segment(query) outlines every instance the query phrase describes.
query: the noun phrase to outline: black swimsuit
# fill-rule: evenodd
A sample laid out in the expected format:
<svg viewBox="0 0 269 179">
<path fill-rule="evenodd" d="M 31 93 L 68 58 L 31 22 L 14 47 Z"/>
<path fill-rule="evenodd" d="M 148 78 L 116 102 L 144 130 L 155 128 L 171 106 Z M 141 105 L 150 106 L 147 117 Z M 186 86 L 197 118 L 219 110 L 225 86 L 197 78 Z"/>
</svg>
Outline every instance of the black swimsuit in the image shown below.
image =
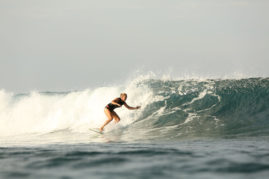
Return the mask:
<svg viewBox="0 0 269 179">
<path fill-rule="evenodd" d="M 125 103 L 121 98 L 116 98 L 114 101 L 119 104 L 120 104 L 120 106 L 112 104 L 112 103 L 107 104 L 106 107 L 108 109 L 111 111 L 112 111 L 116 108 L 120 107 L 121 106 Z"/>
</svg>

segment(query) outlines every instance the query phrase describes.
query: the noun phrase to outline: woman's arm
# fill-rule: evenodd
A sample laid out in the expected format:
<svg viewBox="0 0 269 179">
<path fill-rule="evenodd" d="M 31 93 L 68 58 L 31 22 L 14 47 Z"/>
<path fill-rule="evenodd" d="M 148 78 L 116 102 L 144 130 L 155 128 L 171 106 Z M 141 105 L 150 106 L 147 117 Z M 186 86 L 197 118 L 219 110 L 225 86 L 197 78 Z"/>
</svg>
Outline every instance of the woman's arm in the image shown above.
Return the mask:
<svg viewBox="0 0 269 179">
<path fill-rule="evenodd" d="M 125 101 L 124 105 L 127 109 L 132 110 L 139 109 L 140 107 L 141 106 L 133 107 L 129 106 Z"/>
<path fill-rule="evenodd" d="M 118 106 L 122 106 L 116 102 L 118 98 L 117 98 L 113 100 L 112 101 L 111 103 Z"/>
</svg>

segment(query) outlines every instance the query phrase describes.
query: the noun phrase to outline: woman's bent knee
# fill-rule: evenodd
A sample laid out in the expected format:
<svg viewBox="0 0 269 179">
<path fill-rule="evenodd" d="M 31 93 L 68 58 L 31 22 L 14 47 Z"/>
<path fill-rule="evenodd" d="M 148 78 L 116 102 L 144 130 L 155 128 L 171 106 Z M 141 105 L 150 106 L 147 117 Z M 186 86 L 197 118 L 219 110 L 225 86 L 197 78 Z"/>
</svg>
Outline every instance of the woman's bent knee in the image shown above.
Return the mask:
<svg viewBox="0 0 269 179">
<path fill-rule="evenodd" d="M 120 118 L 113 118 L 116 120 L 114 121 L 118 123 L 120 120 Z"/>
</svg>

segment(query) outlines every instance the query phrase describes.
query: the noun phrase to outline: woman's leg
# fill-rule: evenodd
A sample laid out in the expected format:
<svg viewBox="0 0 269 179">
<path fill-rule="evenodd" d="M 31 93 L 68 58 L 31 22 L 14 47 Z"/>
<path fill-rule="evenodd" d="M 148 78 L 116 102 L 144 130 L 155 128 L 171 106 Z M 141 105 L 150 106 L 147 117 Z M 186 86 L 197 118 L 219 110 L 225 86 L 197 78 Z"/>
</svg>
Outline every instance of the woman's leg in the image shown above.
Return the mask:
<svg viewBox="0 0 269 179">
<path fill-rule="evenodd" d="M 102 132 L 104 128 L 108 123 L 112 121 L 113 117 L 113 116 L 112 112 L 114 112 L 109 110 L 110 109 L 105 108 L 104 111 L 107 117 L 108 118 L 100 129 L 101 133 Z"/>
<path fill-rule="evenodd" d="M 115 111 L 110 112 L 112 113 L 113 120 L 114 119 L 115 119 L 115 123 L 118 123 L 120 120 L 120 118 Z"/>
</svg>

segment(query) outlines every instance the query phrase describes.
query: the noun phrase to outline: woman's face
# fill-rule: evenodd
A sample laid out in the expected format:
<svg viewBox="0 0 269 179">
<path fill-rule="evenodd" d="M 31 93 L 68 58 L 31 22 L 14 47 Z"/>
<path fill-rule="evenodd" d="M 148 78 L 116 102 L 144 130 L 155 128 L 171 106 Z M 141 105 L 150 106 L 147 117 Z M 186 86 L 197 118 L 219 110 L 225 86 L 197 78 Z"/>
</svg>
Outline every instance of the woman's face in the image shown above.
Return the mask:
<svg viewBox="0 0 269 179">
<path fill-rule="evenodd" d="M 127 97 L 128 96 L 123 96 L 120 98 L 124 101 L 126 101 Z"/>
</svg>

